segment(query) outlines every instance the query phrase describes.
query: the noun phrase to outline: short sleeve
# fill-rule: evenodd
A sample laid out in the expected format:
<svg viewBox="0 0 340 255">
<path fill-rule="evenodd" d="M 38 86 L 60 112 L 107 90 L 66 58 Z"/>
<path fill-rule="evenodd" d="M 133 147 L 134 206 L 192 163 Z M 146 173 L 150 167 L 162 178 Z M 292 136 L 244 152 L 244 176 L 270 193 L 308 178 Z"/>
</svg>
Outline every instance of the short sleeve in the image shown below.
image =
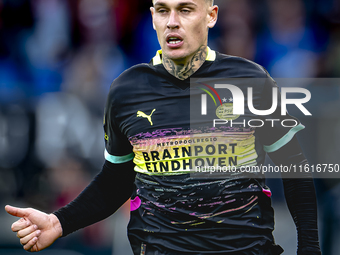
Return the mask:
<svg viewBox="0 0 340 255">
<path fill-rule="evenodd" d="M 105 139 L 105 151 L 104 155 L 106 160 L 112 163 L 119 164 L 127 162 L 133 159 L 134 155 L 132 147 L 128 139 L 120 130 L 119 125 L 115 119 L 116 114 L 115 113 L 116 109 L 115 102 L 115 94 L 113 90 L 110 90 L 107 100 L 105 108 L 104 117 L 104 122 L 103 127 L 104 125 Z"/>
<path fill-rule="evenodd" d="M 275 111 L 269 115 L 265 116 L 265 125 L 259 130 L 261 143 L 263 144 L 263 148 L 267 153 L 276 151 L 282 147 L 290 141 L 294 136 L 297 132 L 305 128 L 298 119 L 290 115 L 286 111 L 286 115 L 281 115 L 281 95 L 278 87 L 276 83 L 269 75 L 265 82 L 263 90 L 261 97 L 261 109 L 267 110 L 271 108 L 273 104 L 273 94 L 274 94 L 277 100 L 277 106 Z M 276 88 L 278 93 L 277 94 L 273 93 L 273 89 Z"/>
</svg>

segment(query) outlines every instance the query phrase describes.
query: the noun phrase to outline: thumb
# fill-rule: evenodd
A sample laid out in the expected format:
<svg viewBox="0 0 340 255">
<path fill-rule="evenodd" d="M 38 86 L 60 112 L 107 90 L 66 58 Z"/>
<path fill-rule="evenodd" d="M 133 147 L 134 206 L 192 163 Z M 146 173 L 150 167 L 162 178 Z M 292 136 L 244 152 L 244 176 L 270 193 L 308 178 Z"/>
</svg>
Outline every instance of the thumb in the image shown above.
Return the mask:
<svg viewBox="0 0 340 255">
<path fill-rule="evenodd" d="M 8 213 L 13 216 L 20 217 L 24 217 L 29 215 L 28 211 L 29 210 L 20 208 L 7 205 L 6 204 L 5 209 L 7 212 Z"/>
</svg>

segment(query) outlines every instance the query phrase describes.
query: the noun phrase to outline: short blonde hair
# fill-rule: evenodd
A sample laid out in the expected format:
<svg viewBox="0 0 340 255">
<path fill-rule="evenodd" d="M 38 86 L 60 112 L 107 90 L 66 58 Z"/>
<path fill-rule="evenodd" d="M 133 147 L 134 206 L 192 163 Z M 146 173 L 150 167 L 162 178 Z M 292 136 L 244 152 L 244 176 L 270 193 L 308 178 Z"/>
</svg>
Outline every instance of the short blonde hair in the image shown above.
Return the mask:
<svg viewBox="0 0 340 255">
<path fill-rule="evenodd" d="M 214 0 L 204 0 L 211 6 L 212 6 L 214 2 Z M 154 4 L 154 0 L 152 0 L 153 5 Z"/>
</svg>

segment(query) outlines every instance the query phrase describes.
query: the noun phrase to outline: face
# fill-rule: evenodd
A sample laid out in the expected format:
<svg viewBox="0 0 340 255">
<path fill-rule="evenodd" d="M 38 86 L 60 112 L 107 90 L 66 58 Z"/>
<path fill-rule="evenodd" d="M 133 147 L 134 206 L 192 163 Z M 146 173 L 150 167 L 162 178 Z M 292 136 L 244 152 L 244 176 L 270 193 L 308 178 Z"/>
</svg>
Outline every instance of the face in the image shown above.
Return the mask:
<svg viewBox="0 0 340 255">
<path fill-rule="evenodd" d="M 208 28 L 212 28 L 216 24 L 218 7 L 216 6 L 209 6 L 205 0 L 153 0 L 154 7 L 151 7 L 151 11 L 153 19 L 153 26 L 157 33 L 158 39 L 164 55 L 176 62 L 180 63 L 184 63 L 194 55 L 201 46 L 207 45 L 208 32 Z"/>
</svg>

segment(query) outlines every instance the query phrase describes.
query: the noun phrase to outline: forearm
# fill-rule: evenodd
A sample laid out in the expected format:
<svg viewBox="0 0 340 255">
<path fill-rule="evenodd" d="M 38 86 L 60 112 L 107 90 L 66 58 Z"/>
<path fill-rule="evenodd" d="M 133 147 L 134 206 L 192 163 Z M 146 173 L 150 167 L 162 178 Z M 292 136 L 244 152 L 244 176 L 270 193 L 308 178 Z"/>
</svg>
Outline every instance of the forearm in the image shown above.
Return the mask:
<svg viewBox="0 0 340 255">
<path fill-rule="evenodd" d="M 286 201 L 289 209 L 294 221 L 297 228 L 298 234 L 298 255 L 307 255 L 321 254 L 319 246 L 318 236 L 317 215 L 317 208 L 316 199 L 313 180 L 310 178 L 306 179 L 284 179 L 283 182 Z"/>
<path fill-rule="evenodd" d="M 317 204 L 313 179 L 311 173 L 295 173 L 295 178 L 288 178 L 293 176 L 282 174 L 284 191 L 287 204 L 297 229 L 298 237 L 298 255 L 312 255 L 321 254 L 319 246 L 318 236 L 317 215 Z M 283 147 L 270 155 L 275 164 L 280 165 L 303 165 L 308 163 L 304 156 L 296 138 L 293 139 L 293 140 Z"/>
<path fill-rule="evenodd" d="M 135 174 L 133 170 L 133 163 L 132 161 L 122 164 L 113 164 L 106 161 L 101 172 L 100 172 L 83 192 L 74 200 L 54 213 L 58 218 L 62 226 L 63 236 L 65 236 L 79 229 L 87 226 L 104 219 L 111 215 L 129 199 L 132 193 Z"/>
</svg>

